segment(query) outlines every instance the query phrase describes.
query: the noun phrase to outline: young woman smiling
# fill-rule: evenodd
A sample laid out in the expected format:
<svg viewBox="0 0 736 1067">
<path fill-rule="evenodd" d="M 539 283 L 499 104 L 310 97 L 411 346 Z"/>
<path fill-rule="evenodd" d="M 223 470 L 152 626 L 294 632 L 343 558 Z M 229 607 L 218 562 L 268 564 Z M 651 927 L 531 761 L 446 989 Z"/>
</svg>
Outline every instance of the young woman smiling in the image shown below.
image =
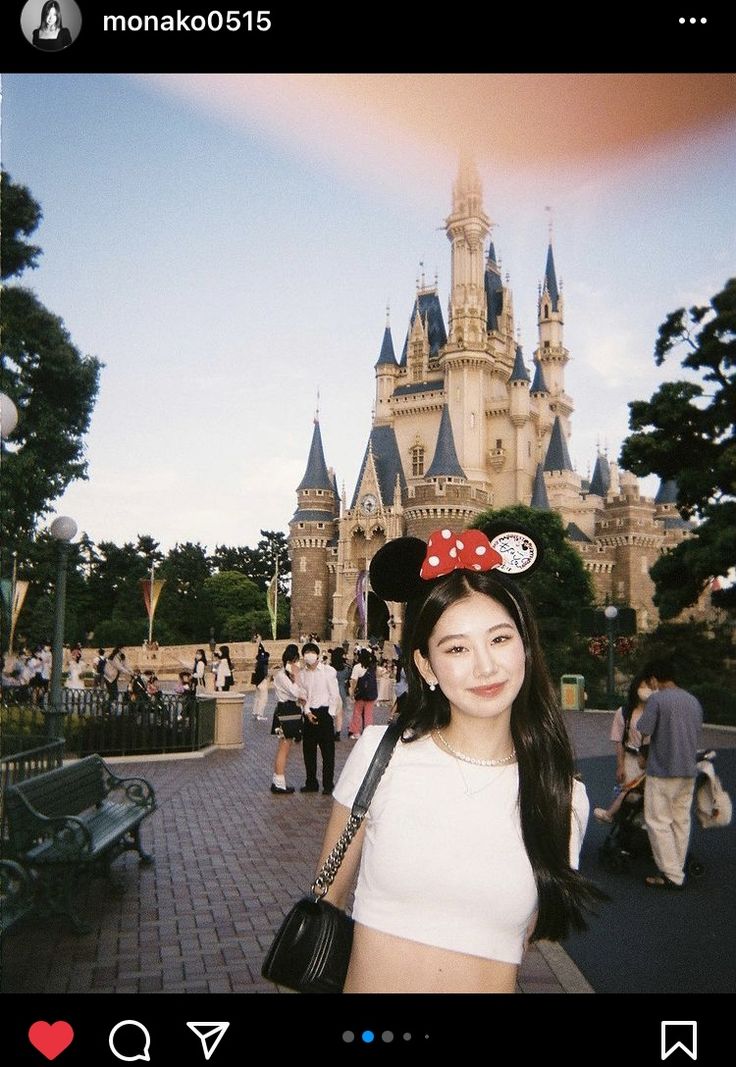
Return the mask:
<svg viewBox="0 0 736 1067">
<path fill-rule="evenodd" d="M 533 616 L 522 591 L 496 569 L 503 558 L 480 532 L 436 531 L 427 545 L 410 537 L 388 543 L 371 563 L 371 587 L 386 600 L 407 602 L 402 646 L 409 673 L 409 691 L 400 718 L 403 732 L 364 821 L 325 899 L 344 907 L 358 871 L 353 914 L 356 926 L 345 992 L 514 992 L 520 958 L 530 939 L 558 939 L 584 925 L 583 913 L 601 894 L 575 871 L 589 810 L 585 788 L 574 778 L 571 748 L 543 658 Z M 369 727 L 356 745 L 334 791 L 336 803 L 326 834 L 323 860 L 343 830 L 354 798 L 385 728 Z"/>
</svg>

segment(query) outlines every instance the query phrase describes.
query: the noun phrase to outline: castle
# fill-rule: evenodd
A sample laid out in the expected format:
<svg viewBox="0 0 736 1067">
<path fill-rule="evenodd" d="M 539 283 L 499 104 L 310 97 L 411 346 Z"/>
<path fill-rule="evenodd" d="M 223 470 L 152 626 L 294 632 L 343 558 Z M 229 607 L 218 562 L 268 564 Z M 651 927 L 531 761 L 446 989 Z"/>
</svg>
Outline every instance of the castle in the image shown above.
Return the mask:
<svg viewBox="0 0 736 1067">
<path fill-rule="evenodd" d="M 639 630 L 649 630 L 658 622 L 649 570 L 658 555 L 688 535 L 688 526 L 678 516 L 674 483 L 664 483 L 653 501 L 641 495 L 637 479 L 598 454 L 590 482 L 574 471 L 568 448 L 573 401 L 565 390 L 564 297 L 558 282 L 551 242 L 538 298 L 538 340 L 531 374 L 515 335 L 512 293 L 502 278 L 492 240 L 486 247 L 492 224 L 484 209 L 480 179 L 472 162 L 462 162 L 453 188 L 452 209 L 444 225 L 451 245 L 451 282 L 447 328 L 436 286 L 420 285 L 399 359 L 387 323 L 375 368 L 375 405 L 372 426 L 352 500 L 339 496 L 334 472 L 327 467 L 319 424 L 316 418 L 305 474 L 297 488 L 298 507 L 290 522 L 289 546 L 292 563 L 291 634 L 312 632 L 334 642 L 370 634 L 387 637 L 401 622 L 401 604 L 383 604 L 368 587 L 367 571 L 373 554 L 388 540 L 407 534 L 424 539 L 438 527 L 466 528 L 481 511 L 520 503 L 557 511 L 592 577 L 598 600 L 635 608 Z"/>
</svg>

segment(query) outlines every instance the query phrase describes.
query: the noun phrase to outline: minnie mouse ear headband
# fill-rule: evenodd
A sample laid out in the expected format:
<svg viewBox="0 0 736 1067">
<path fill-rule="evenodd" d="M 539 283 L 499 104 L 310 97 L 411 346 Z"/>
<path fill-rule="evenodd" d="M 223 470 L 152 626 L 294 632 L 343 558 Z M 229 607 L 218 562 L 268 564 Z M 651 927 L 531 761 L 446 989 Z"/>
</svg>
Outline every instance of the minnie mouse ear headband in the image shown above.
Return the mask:
<svg viewBox="0 0 736 1067">
<path fill-rule="evenodd" d="M 520 526 L 509 527 L 506 523 L 494 523 L 485 528 L 487 532 L 475 529 L 455 533 L 447 528 L 434 531 L 426 542 L 414 537 L 404 537 L 390 541 L 377 552 L 370 564 L 370 580 L 373 591 L 384 600 L 405 602 L 424 592 L 428 582 L 457 570 L 484 571 L 496 570 L 509 576 L 528 574 L 540 564 L 543 551 L 530 532 Z"/>
</svg>

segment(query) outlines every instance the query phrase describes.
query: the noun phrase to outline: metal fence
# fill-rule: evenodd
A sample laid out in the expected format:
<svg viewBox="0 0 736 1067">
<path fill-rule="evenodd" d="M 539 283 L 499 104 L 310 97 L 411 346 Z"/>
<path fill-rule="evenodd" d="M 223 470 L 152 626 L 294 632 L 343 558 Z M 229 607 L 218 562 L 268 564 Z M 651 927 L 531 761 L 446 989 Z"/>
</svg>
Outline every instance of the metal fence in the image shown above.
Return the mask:
<svg viewBox="0 0 736 1067">
<path fill-rule="evenodd" d="M 47 706 L 9 703 L 0 705 L 0 733 L 3 755 L 27 750 L 53 739 L 64 738 L 67 754 L 80 757 L 89 754 L 116 755 L 151 754 L 197 750 L 214 743 L 215 698 L 189 695 L 162 694 L 154 698 L 131 699 L 127 693 L 111 698 L 104 690 L 63 690 L 61 707 L 58 711 Z"/>
</svg>

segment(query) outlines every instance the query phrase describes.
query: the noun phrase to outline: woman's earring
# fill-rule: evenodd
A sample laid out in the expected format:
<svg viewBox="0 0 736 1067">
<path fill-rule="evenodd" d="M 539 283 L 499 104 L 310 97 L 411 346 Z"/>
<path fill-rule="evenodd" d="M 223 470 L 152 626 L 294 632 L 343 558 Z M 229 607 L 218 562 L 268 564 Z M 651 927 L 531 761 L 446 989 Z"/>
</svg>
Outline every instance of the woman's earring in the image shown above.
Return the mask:
<svg viewBox="0 0 736 1067">
<path fill-rule="evenodd" d="M 428 683 L 428 687 L 431 692 L 433 692 L 436 690 L 437 686 L 435 682 L 430 682 L 432 683 Z"/>
</svg>

